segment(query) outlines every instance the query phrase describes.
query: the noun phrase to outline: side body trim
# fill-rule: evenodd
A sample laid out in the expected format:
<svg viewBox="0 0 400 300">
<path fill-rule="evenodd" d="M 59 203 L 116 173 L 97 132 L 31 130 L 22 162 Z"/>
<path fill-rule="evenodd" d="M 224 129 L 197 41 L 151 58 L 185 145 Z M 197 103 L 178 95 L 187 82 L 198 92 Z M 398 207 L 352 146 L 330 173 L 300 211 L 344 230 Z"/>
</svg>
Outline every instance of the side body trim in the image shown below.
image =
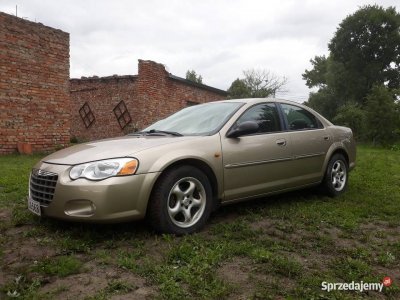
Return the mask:
<svg viewBox="0 0 400 300">
<path fill-rule="evenodd" d="M 229 164 L 224 166 L 224 168 L 228 169 L 244 167 L 249 166 L 259 165 L 271 163 L 286 161 L 298 159 L 302 159 L 307 158 L 321 156 L 326 154 L 324 152 L 320 152 L 318 153 L 314 153 L 296 156 L 292 157 L 288 157 L 273 159 L 270 160 L 252 161 L 240 163 Z"/>
</svg>

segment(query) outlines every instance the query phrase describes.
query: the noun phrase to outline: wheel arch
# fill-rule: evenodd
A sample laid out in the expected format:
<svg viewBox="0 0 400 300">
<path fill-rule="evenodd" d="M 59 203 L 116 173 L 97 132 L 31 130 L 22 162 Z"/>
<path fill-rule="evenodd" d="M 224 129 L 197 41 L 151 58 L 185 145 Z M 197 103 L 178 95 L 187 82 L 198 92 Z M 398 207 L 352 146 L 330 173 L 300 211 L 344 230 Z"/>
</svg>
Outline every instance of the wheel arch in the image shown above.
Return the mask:
<svg viewBox="0 0 400 300">
<path fill-rule="evenodd" d="M 209 180 L 211 186 L 213 199 L 213 211 L 218 207 L 220 202 L 219 199 L 219 189 L 217 177 L 215 173 L 211 167 L 205 162 L 199 159 L 193 158 L 182 158 L 182 159 L 172 162 L 161 170 L 161 172 L 151 188 L 150 198 L 147 204 L 147 208 L 150 202 L 151 196 L 154 188 L 161 179 L 163 174 L 165 174 L 167 171 L 180 166 L 192 166 L 200 170 L 206 175 Z"/>
<path fill-rule="evenodd" d="M 335 155 L 338 154 L 342 154 L 345 158 L 347 166 L 348 168 L 349 166 L 349 156 L 345 149 L 343 148 L 338 148 L 334 150 L 331 154 L 328 161 Z"/>
<path fill-rule="evenodd" d="M 322 170 L 321 169 L 322 174 L 321 179 L 322 181 L 325 176 L 326 172 L 329 162 L 334 155 L 337 154 L 342 154 L 345 158 L 347 167 L 349 168 L 350 159 L 349 155 L 346 150 L 344 146 L 339 143 L 335 143 L 337 144 L 333 144 L 326 154 L 325 159 Z"/>
</svg>

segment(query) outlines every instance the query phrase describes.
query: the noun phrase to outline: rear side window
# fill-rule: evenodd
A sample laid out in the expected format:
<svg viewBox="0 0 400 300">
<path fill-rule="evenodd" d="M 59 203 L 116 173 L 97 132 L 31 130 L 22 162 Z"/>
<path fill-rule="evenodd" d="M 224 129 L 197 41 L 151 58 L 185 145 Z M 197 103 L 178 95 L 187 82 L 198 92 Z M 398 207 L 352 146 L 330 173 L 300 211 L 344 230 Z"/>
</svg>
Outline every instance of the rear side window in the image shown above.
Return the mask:
<svg viewBox="0 0 400 300">
<path fill-rule="evenodd" d="M 259 129 L 258 133 L 266 133 L 280 131 L 281 129 L 280 123 L 279 116 L 275 103 L 264 103 L 260 104 L 254 106 L 250 108 L 241 116 L 239 118 L 236 123 L 238 125 L 243 122 L 248 121 L 254 121 L 258 123 Z"/>
<path fill-rule="evenodd" d="M 324 127 L 313 114 L 306 110 L 300 107 L 293 105 L 285 104 L 281 104 L 282 110 L 286 117 L 288 124 L 290 130 L 299 130 L 316 129 Z"/>
</svg>

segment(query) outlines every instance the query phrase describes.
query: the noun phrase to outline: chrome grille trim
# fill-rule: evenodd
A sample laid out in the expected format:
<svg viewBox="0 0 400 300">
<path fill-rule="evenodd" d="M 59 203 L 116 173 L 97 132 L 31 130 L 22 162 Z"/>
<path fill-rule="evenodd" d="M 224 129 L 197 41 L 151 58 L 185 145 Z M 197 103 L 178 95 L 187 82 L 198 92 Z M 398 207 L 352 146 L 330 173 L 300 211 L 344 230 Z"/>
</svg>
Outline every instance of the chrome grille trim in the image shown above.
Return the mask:
<svg viewBox="0 0 400 300">
<path fill-rule="evenodd" d="M 51 202 L 53 198 L 56 186 L 58 179 L 58 174 L 38 169 L 33 169 L 31 173 L 29 190 L 30 192 L 30 197 L 34 200 L 39 202 L 41 206 L 48 206 Z"/>
</svg>

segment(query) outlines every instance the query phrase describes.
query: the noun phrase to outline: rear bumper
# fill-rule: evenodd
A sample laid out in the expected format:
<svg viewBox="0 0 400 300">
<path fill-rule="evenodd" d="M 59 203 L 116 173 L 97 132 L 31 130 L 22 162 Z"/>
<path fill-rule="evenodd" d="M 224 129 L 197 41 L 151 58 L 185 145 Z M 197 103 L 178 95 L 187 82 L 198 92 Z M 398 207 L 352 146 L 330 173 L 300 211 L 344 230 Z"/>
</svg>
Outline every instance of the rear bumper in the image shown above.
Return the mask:
<svg viewBox="0 0 400 300">
<path fill-rule="evenodd" d="M 69 176 L 71 166 L 40 163 L 34 168 L 58 174 L 58 180 L 55 189 L 52 201 L 46 206 L 41 205 L 41 211 L 43 216 L 59 219 L 73 221 L 103 223 L 120 222 L 144 218 L 151 190 L 159 173 L 151 173 L 128 176 L 113 177 L 100 181 L 92 181 L 82 178 L 75 180 L 71 180 Z"/>
</svg>

